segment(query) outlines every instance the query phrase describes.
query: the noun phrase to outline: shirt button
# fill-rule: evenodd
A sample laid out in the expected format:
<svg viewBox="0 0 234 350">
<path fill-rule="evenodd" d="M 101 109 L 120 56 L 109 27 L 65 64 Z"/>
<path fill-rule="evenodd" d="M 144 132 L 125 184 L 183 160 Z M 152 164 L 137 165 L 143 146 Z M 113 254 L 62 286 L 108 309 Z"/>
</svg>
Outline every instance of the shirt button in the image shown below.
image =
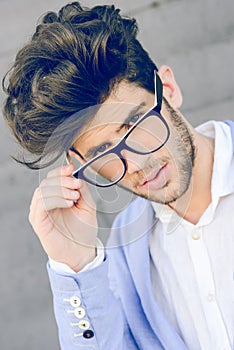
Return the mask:
<svg viewBox="0 0 234 350">
<path fill-rule="evenodd" d="M 209 293 L 207 297 L 207 299 L 209 302 L 213 302 L 215 299 L 215 294 L 211 293 Z"/>
<path fill-rule="evenodd" d="M 85 330 L 89 329 L 90 325 L 89 321 L 85 320 L 80 320 L 82 321 L 79 321 L 78 325 L 80 329 Z"/>
<path fill-rule="evenodd" d="M 192 235 L 192 239 L 195 240 L 199 240 L 201 238 L 201 234 L 200 234 L 199 230 L 195 230 Z"/>
<path fill-rule="evenodd" d="M 77 318 L 81 319 L 84 318 L 85 314 L 85 310 L 81 307 L 77 307 L 79 308 L 74 309 L 74 314 Z"/>
<path fill-rule="evenodd" d="M 85 332 L 84 330 L 83 337 L 87 339 L 94 337 L 92 336 L 94 336 L 94 332 L 91 330 L 86 330 Z"/>
<path fill-rule="evenodd" d="M 81 301 L 79 297 L 75 296 L 71 297 L 69 301 L 71 306 L 75 307 L 79 307 L 81 303 Z"/>
</svg>

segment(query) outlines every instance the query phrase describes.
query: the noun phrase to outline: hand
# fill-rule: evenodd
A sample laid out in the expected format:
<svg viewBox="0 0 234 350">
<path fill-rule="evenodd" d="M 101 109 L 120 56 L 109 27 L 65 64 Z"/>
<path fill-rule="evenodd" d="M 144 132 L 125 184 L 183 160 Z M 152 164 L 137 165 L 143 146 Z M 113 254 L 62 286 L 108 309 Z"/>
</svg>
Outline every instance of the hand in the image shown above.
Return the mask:
<svg viewBox="0 0 234 350">
<path fill-rule="evenodd" d="M 96 240 L 98 228 L 97 229 L 96 209 L 87 184 L 83 181 L 72 177 L 71 175 L 75 167 L 71 164 L 54 169 L 49 172 L 47 176 L 41 183 L 39 187 L 35 190 L 30 207 L 29 220 L 34 230 L 39 238 L 44 249 L 48 256 L 55 260 L 66 264 L 76 272 L 80 271 L 83 267 L 95 258 L 96 254 Z"/>
</svg>

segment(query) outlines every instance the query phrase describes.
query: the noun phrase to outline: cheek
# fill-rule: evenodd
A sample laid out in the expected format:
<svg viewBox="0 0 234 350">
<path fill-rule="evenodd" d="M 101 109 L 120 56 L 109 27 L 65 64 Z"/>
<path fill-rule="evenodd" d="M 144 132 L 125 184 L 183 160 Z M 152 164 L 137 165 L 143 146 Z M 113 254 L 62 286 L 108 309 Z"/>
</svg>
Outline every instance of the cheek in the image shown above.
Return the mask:
<svg viewBox="0 0 234 350">
<path fill-rule="evenodd" d="M 108 179 L 112 182 L 114 182 L 121 178 L 125 171 L 125 168 L 123 163 L 116 155 L 112 154 L 97 162 L 95 162 L 95 167 L 93 164 L 92 168 L 96 171 L 95 172 Z"/>
</svg>

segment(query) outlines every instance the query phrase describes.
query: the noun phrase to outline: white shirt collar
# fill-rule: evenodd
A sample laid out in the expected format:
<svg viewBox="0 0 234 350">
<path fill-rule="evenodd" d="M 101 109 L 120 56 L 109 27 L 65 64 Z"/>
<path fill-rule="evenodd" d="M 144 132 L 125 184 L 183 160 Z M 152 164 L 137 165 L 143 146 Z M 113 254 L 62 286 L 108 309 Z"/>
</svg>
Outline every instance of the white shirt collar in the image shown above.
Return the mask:
<svg viewBox="0 0 234 350">
<path fill-rule="evenodd" d="M 228 125 L 222 122 L 209 121 L 196 128 L 196 131 L 202 134 L 215 139 L 214 159 L 213 168 L 211 188 L 212 202 L 200 219 L 196 226 L 204 225 L 211 221 L 220 198 L 234 192 L 234 182 L 232 174 L 234 174 L 234 160 L 233 153 L 234 155 L 233 145 L 230 128 Z M 175 223 L 184 222 L 188 225 L 192 225 L 177 215 L 174 210 L 165 205 L 153 202 L 151 202 L 158 218 L 165 224 L 172 224 L 172 227 L 175 227 Z M 171 233 L 174 232 L 166 229 L 167 233 Z"/>
</svg>

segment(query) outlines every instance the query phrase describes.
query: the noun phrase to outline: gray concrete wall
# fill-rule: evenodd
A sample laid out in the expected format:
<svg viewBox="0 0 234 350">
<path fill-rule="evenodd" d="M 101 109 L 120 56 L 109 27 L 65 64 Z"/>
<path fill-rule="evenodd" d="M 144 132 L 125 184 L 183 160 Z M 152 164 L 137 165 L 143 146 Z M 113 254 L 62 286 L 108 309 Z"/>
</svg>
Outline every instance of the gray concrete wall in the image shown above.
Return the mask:
<svg viewBox="0 0 234 350">
<path fill-rule="evenodd" d="M 158 65 L 169 64 L 173 69 L 184 95 L 183 112 L 194 126 L 209 119 L 233 119 L 234 103 L 234 4 L 233 0 L 159 0 L 155 1 L 125 0 L 112 1 L 106 0 L 99 3 L 114 3 L 125 12 L 138 18 L 140 30 L 139 37 Z M 27 220 L 28 210 L 32 194 L 39 181 L 39 174 L 28 170 L 16 164 L 9 158 L 9 154 L 15 154 L 18 148 L 1 117 L 0 120 L 0 183 L 1 187 L 0 216 L 0 232 L 1 236 L 0 253 L 0 350 L 46 349 L 55 350 L 59 349 L 56 327 L 52 310 L 52 300 L 45 266 L 47 259 Z M 0 72 L 1 78 L 11 63 L 16 52 L 33 32 L 34 25 L 38 17 L 48 10 L 58 10 L 65 2 L 61 0 L 52 1 L 40 0 L 0 0 Z M 82 3 L 93 6 L 99 2 L 88 0 Z M 4 97 L 1 91 L 0 102 L 2 103 Z"/>
</svg>

